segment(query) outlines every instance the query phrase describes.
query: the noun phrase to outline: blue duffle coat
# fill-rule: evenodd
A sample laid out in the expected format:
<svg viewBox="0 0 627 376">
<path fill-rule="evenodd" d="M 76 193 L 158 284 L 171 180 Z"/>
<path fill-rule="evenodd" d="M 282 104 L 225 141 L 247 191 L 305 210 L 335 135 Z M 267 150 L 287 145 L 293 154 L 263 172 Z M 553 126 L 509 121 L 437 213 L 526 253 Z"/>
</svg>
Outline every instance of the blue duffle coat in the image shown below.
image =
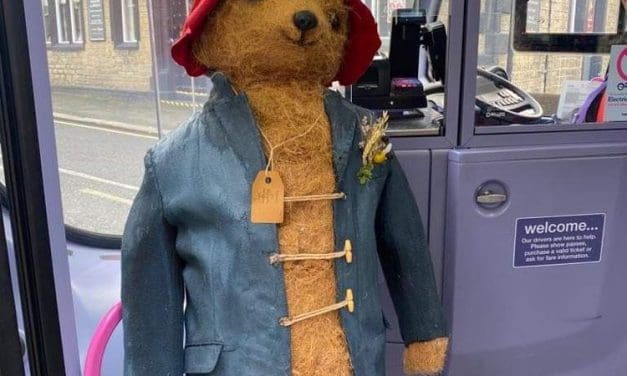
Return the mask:
<svg viewBox="0 0 627 376">
<path fill-rule="evenodd" d="M 253 224 L 250 220 L 251 185 L 257 173 L 266 166 L 260 135 L 245 94 L 236 94 L 224 74 L 217 73 L 212 76 L 214 88 L 204 108 L 154 146 L 145 157 L 145 176 L 129 215 L 123 238 L 122 287 L 126 376 L 148 376 L 194 374 L 233 376 L 267 376 L 290 375 L 290 329 L 279 325 L 279 319 L 287 314 L 282 266 L 272 264 L 268 258 L 278 250 L 277 226 L 272 224 Z M 341 319 L 346 335 L 355 376 L 384 375 L 385 328 L 378 288 L 378 264 L 382 266 L 396 309 L 403 338 L 407 344 L 446 336 L 429 253 L 419 213 L 407 181 L 396 158 L 375 167 L 373 179 L 363 186 L 356 177 L 362 164 L 359 144 L 361 137 L 360 120 L 369 113 L 330 91 L 325 97 L 325 105 L 332 129 L 334 166 L 338 191 L 346 193 L 346 199 L 334 201 L 334 225 L 337 249 L 343 249 L 346 238 L 352 241 L 354 257 L 351 264 L 340 258 L 335 263 L 338 301 L 344 300 L 346 289 L 354 291 L 355 311 L 341 310 Z"/>
</svg>

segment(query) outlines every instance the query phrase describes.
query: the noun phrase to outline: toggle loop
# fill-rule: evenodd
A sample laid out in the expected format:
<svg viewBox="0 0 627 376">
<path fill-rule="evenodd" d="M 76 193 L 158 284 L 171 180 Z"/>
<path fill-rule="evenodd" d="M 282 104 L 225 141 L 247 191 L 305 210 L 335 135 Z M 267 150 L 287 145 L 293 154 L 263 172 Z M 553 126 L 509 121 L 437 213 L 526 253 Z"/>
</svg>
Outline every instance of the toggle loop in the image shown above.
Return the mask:
<svg viewBox="0 0 627 376">
<path fill-rule="evenodd" d="M 270 256 L 270 264 L 275 265 L 279 263 L 286 262 L 302 261 L 311 260 L 330 260 L 335 259 L 344 258 L 348 264 L 351 264 L 353 260 L 352 244 L 350 240 L 346 240 L 344 248 L 342 251 L 332 253 L 310 254 L 305 253 L 297 254 L 283 254 L 275 253 Z"/>
<path fill-rule="evenodd" d="M 352 290 L 348 289 L 346 292 L 346 297 L 344 301 L 325 307 L 303 314 L 291 317 L 284 317 L 279 320 L 279 324 L 284 327 L 289 327 L 299 322 L 324 314 L 345 308 L 351 313 L 353 313 L 355 309 L 354 296 Z"/>
</svg>

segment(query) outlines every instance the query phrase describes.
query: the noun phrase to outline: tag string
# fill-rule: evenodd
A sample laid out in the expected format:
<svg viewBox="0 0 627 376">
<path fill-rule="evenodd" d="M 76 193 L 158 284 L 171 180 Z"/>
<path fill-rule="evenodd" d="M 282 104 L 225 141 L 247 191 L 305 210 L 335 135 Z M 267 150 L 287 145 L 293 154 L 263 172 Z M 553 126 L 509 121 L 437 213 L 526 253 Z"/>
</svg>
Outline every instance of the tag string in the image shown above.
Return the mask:
<svg viewBox="0 0 627 376">
<path fill-rule="evenodd" d="M 270 148 L 267 164 L 265 170 L 266 177 L 273 164 L 275 150 L 287 144 L 307 135 L 314 129 L 318 122 L 323 116 L 319 116 L 313 123 L 313 124 L 302 133 L 292 137 L 274 146 L 272 144 L 268 138 L 260 127 L 258 127 L 261 134 L 267 144 Z"/>
<path fill-rule="evenodd" d="M 342 192 L 337 193 L 323 194 L 316 195 L 300 196 L 295 196 L 285 197 L 284 200 L 286 202 L 299 202 L 316 201 L 331 200 L 335 200 L 346 199 L 346 194 Z"/>
</svg>

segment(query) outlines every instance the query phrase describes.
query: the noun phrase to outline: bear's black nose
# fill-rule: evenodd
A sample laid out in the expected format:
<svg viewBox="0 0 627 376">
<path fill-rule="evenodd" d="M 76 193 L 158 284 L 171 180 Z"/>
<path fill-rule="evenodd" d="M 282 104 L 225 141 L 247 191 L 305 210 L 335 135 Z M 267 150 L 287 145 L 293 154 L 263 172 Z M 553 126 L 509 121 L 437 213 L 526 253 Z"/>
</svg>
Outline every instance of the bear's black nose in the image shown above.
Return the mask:
<svg viewBox="0 0 627 376">
<path fill-rule="evenodd" d="M 318 21 L 316 15 L 310 11 L 300 11 L 294 14 L 294 23 L 297 28 L 303 32 L 310 30 L 318 26 Z"/>
</svg>

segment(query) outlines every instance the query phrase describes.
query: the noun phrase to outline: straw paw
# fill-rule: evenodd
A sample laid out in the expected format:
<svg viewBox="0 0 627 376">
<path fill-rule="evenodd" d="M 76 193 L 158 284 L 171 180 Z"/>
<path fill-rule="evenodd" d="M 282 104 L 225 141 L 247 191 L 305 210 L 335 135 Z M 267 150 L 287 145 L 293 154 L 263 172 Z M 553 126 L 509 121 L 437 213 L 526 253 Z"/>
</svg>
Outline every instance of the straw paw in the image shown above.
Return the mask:
<svg viewBox="0 0 627 376">
<path fill-rule="evenodd" d="M 416 342 L 412 343 L 405 349 L 404 356 L 404 369 L 406 374 L 410 375 L 431 376 L 440 374 L 444 367 L 448 345 L 448 338 L 437 338 L 432 340 L 423 342 Z"/>
</svg>

